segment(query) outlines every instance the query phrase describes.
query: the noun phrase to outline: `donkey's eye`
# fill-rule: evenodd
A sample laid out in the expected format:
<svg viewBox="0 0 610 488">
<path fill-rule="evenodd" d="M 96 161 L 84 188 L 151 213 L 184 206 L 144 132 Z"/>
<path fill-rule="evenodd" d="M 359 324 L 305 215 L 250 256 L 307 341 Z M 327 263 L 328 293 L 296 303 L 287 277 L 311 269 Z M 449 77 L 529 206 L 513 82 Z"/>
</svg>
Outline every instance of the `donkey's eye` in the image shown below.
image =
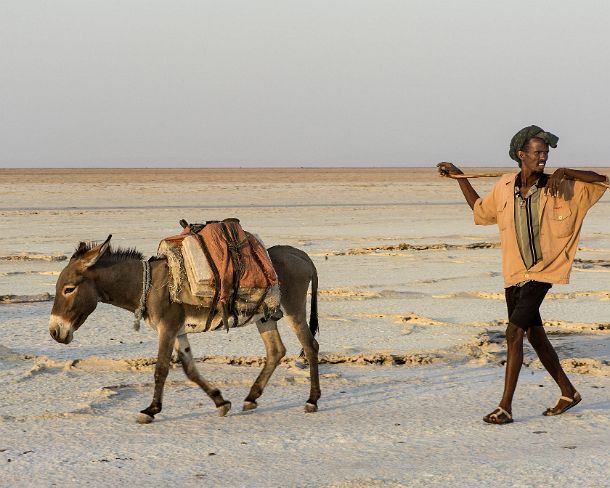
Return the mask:
<svg viewBox="0 0 610 488">
<path fill-rule="evenodd" d="M 69 286 L 65 288 L 64 289 L 64 294 L 67 295 L 72 293 L 77 288 L 73 286 Z"/>
</svg>

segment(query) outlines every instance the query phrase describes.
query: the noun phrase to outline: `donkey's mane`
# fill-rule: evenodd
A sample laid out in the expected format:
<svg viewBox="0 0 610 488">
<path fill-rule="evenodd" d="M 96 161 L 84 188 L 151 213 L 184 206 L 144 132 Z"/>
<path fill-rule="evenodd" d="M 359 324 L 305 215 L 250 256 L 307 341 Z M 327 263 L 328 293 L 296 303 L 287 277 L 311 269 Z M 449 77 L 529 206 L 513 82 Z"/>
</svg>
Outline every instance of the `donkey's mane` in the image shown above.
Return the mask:
<svg viewBox="0 0 610 488">
<path fill-rule="evenodd" d="M 110 261 L 114 262 L 130 260 L 143 260 L 144 258 L 141 252 L 140 252 L 134 248 L 123 249 L 121 248 L 113 249 L 111 245 L 101 258 L 101 261 Z M 77 259 L 85 255 L 89 251 L 100 244 L 96 242 L 80 242 L 71 258 L 71 259 Z"/>
</svg>

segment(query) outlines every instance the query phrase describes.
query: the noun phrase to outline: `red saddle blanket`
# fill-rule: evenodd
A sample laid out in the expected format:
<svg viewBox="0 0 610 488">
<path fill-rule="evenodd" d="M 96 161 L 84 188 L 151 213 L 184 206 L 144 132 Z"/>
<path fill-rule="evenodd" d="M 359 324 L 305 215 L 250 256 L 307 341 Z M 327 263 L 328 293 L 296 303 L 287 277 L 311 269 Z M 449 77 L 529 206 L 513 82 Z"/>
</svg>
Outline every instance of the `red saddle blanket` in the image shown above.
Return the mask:
<svg viewBox="0 0 610 488">
<path fill-rule="evenodd" d="M 201 273 L 201 269 L 194 270 L 202 282 L 193 283 L 194 277 L 189 273 L 189 283 L 193 294 L 203 296 L 207 294 L 205 290 L 213 290 L 214 294 L 218 293 L 218 301 L 222 304 L 231 304 L 238 290 L 257 289 L 268 289 L 278 284 L 278 278 L 264 245 L 251 233 L 244 231 L 237 219 L 229 219 L 219 222 L 187 225 L 181 234 L 165 238 L 161 241 L 160 248 L 162 244 L 181 247 L 184 242 L 183 253 L 186 262 L 191 255 L 199 250 L 202 254 L 193 258 L 194 267 L 204 268 L 206 263 L 210 268 Z M 202 293 L 197 293 L 197 285 L 201 285 Z M 209 282 L 205 283 L 205 276 L 209 276 Z M 185 239 L 190 239 L 187 247 Z"/>
</svg>

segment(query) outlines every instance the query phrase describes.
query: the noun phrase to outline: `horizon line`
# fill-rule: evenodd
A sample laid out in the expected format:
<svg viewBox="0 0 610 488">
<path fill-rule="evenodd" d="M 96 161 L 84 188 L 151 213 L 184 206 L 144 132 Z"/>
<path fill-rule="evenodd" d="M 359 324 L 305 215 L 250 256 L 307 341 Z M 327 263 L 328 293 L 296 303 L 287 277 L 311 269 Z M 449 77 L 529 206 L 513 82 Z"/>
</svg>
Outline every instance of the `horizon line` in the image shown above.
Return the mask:
<svg viewBox="0 0 610 488">
<path fill-rule="evenodd" d="M 343 165 L 331 166 L 317 166 L 311 165 L 289 166 L 48 166 L 27 166 L 23 167 L 13 166 L 0 166 L 0 171 L 5 170 L 267 170 L 275 170 L 279 169 L 286 170 L 327 170 L 338 169 L 361 170 L 373 169 L 380 170 L 413 169 L 434 169 L 437 164 L 429 165 L 419 165 L 415 166 L 407 165 L 387 165 L 379 166 L 375 165 L 367 166 L 360 165 L 356 166 Z M 500 168 L 518 168 L 517 164 L 479 163 L 457 163 L 458 167 L 481 168 L 495 167 Z M 550 163 L 549 167 L 579 167 L 602 168 L 610 167 L 610 163 L 602 164 L 598 163 L 586 164 L 581 163 L 577 164 L 568 164 L 551 165 Z"/>
</svg>

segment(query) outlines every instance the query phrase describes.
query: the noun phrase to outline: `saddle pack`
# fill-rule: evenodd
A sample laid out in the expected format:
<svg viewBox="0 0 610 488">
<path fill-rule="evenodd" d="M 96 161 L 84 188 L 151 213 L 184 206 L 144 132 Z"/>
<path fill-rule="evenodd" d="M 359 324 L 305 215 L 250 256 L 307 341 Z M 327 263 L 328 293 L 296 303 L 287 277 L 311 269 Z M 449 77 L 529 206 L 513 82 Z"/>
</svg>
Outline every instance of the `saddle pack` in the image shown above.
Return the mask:
<svg viewBox="0 0 610 488">
<path fill-rule="evenodd" d="M 206 322 L 192 327 L 194 332 L 213 330 L 223 325 L 227 328 L 246 324 L 257 314 L 262 314 L 263 320 L 281 317 L 278 278 L 266 249 L 260 239 L 242 228 L 237 218 L 220 221 L 209 221 L 203 224 L 189 224 L 184 220 L 179 221 L 184 230 L 179 234 L 165 238 L 159 243 L 158 254 L 166 258 L 170 272 L 170 298 L 173 302 L 189 304 L 210 309 Z"/>
</svg>

